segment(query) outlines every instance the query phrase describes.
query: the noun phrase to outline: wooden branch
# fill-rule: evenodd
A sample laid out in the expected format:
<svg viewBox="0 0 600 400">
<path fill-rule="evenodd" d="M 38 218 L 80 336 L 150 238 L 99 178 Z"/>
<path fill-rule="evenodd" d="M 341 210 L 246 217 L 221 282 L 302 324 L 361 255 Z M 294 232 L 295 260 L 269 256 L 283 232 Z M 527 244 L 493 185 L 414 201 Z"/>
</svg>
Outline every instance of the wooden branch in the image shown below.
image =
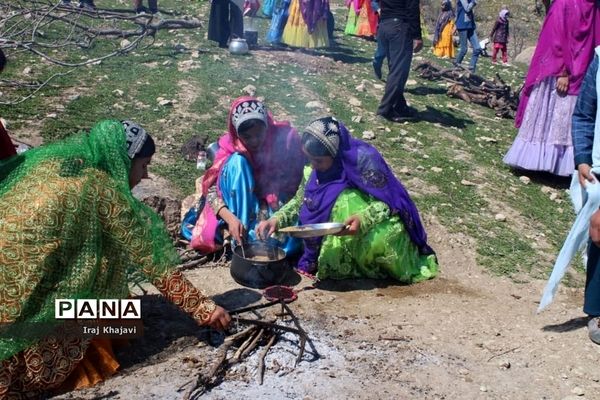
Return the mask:
<svg viewBox="0 0 600 400">
<path fill-rule="evenodd" d="M 27 100 L 33 96 L 43 88 L 52 80 L 57 77 L 67 75 L 75 71 L 72 69 L 68 71 L 63 73 L 58 73 L 54 74 L 47 79 L 36 88 L 33 92 L 17 101 L 13 101 L 9 102 L 0 101 L 0 105 L 16 105 L 22 103 Z"/>
<path fill-rule="evenodd" d="M 275 342 L 277 338 L 277 334 L 273 334 L 265 347 L 262 351 L 259 356 L 258 373 L 258 381 L 261 386 L 263 383 L 265 368 L 265 358 L 268 352 Z"/>
</svg>

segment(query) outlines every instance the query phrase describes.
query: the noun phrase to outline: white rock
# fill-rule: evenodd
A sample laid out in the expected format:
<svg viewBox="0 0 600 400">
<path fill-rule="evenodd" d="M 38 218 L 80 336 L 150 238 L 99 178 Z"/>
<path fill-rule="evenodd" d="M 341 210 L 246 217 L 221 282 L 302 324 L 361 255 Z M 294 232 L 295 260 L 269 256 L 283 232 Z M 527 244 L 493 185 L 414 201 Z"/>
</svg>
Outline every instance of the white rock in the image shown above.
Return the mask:
<svg viewBox="0 0 600 400">
<path fill-rule="evenodd" d="M 375 84 L 372 86 L 376 89 L 384 89 L 384 85 L 380 84 Z"/>
<path fill-rule="evenodd" d="M 542 186 L 541 191 L 545 194 L 552 193 L 553 189 L 547 186 Z"/>
<path fill-rule="evenodd" d="M 55 113 L 50 113 L 45 117 L 50 118 L 54 119 L 57 118 L 57 114 Z"/>
<path fill-rule="evenodd" d="M 255 96 L 256 92 L 256 87 L 252 85 L 247 85 L 242 89 L 242 93 L 244 93 L 250 96 Z"/>
<path fill-rule="evenodd" d="M 121 105 L 117 103 L 114 103 L 112 107 L 113 109 L 121 111 L 124 110 L 124 107 Z"/>
<path fill-rule="evenodd" d="M 157 103 L 161 106 L 173 105 L 175 101 L 167 99 L 163 99 L 161 100 Z"/>
<path fill-rule="evenodd" d="M 356 107 L 360 107 L 362 104 L 362 102 L 356 98 L 354 97 L 350 97 L 350 99 L 348 101 L 349 104 Z"/>
<path fill-rule="evenodd" d="M 504 214 L 500 213 L 499 213 L 494 216 L 495 220 L 499 222 L 503 222 L 506 221 L 506 216 Z"/>
<path fill-rule="evenodd" d="M 360 84 L 359 85 L 355 87 L 356 91 L 361 92 L 365 92 L 365 85 L 362 83 Z"/>
<path fill-rule="evenodd" d="M 461 179 L 461 184 L 465 186 L 476 186 L 476 184 L 472 182 L 465 179 L 463 179 L 462 181 Z"/>
<path fill-rule="evenodd" d="M 119 97 L 122 97 L 124 93 L 122 90 L 118 89 L 117 89 L 112 92 L 112 93 Z"/>
<path fill-rule="evenodd" d="M 314 109 L 325 108 L 325 105 L 321 102 L 317 100 L 315 101 L 311 101 L 307 103 L 306 103 L 305 107 L 309 109 Z"/>
<path fill-rule="evenodd" d="M 120 46 L 122 49 L 127 47 L 131 45 L 131 42 L 129 40 L 125 39 L 124 39 L 120 42 Z"/>
<path fill-rule="evenodd" d="M 558 194 L 555 192 L 554 192 L 550 194 L 550 200 L 554 201 L 558 198 Z"/>
<path fill-rule="evenodd" d="M 571 391 L 571 393 L 575 394 L 577 396 L 582 396 L 586 393 L 585 392 L 582 388 L 575 386 Z"/>
<path fill-rule="evenodd" d="M 408 79 L 406 83 L 407 86 L 412 86 L 417 85 L 417 81 L 410 79 Z"/>
<path fill-rule="evenodd" d="M 75 94 L 68 96 L 67 100 L 68 99 L 70 101 L 74 101 L 80 98 L 82 96 L 79 94 Z"/>
<path fill-rule="evenodd" d="M 495 143 L 498 141 L 494 138 L 489 137 L 481 136 L 483 137 L 479 137 L 476 139 L 486 142 L 491 143 Z"/>
<path fill-rule="evenodd" d="M 400 174 L 410 175 L 410 169 L 407 167 L 402 167 L 399 172 L 402 173 Z"/>
<path fill-rule="evenodd" d="M 522 176 L 518 178 L 520 179 L 519 180 L 524 184 L 528 184 L 532 181 L 531 180 L 529 177 L 525 176 Z"/>
<path fill-rule="evenodd" d="M 27 67 L 23 69 L 22 74 L 27 75 L 28 75 L 32 72 L 32 68 L 31 67 Z"/>
<path fill-rule="evenodd" d="M 376 137 L 374 132 L 370 131 L 364 131 L 362 135 L 362 138 L 366 140 L 371 140 L 375 138 Z"/>
<path fill-rule="evenodd" d="M 480 391 L 482 392 L 486 392 L 489 390 L 484 386 L 480 386 Z"/>
<path fill-rule="evenodd" d="M 352 119 L 353 122 L 360 123 L 362 120 L 362 116 L 356 115 L 358 116 L 353 116 Z"/>
<path fill-rule="evenodd" d="M 443 171 L 443 169 L 438 167 L 432 167 L 431 170 L 432 171 L 436 173 L 439 173 Z"/>
</svg>

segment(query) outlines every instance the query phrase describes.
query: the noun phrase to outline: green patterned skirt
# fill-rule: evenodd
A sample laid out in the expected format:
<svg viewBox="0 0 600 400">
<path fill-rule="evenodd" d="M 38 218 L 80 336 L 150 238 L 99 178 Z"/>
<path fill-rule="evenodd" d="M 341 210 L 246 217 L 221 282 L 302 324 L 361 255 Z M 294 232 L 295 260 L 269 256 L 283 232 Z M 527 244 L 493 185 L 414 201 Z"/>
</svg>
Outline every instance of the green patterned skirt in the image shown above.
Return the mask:
<svg viewBox="0 0 600 400">
<path fill-rule="evenodd" d="M 417 248 L 412 242 L 400 218 L 396 215 L 376 224 L 366 233 L 360 233 L 354 236 L 326 236 L 323 241 L 318 261 L 319 266 L 317 276 L 320 279 L 372 278 L 376 279 L 393 278 L 406 283 L 413 283 L 433 278 L 438 274 L 439 268 L 434 255 L 424 256 L 419 254 Z M 344 222 L 351 216 L 360 213 L 375 200 L 355 189 L 346 189 L 339 196 L 332 210 L 331 221 Z"/>
</svg>

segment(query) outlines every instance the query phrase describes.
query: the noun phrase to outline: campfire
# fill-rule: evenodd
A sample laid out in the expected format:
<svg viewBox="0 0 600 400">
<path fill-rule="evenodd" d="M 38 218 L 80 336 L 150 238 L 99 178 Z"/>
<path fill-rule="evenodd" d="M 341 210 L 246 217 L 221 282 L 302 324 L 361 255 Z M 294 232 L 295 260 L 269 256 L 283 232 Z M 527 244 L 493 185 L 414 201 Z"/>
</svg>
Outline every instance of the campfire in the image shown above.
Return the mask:
<svg viewBox="0 0 600 400">
<path fill-rule="evenodd" d="M 234 332 L 226 336 L 220 348 L 217 357 L 207 370 L 201 372 L 196 379 L 185 384 L 182 388 L 191 385 L 186 391 L 183 397 L 185 400 L 198 398 L 208 390 L 218 385 L 229 368 L 241 362 L 253 353 L 258 354 L 259 361 L 256 379 L 261 386 L 263 384 L 265 369 L 265 358 L 271 349 L 287 332 L 297 336 L 299 345 L 294 367 L 300 363 L 305 353 L 307 343 L 314 359 L 318 359 L 320 356 L 297 317 L 287 303 L 296 299 L 296 294 L 289 288 L 276 286 L 265 290 L 265 296 L 274 300 L 264 303 L 247 307 L 231 310 L 232 324 Z"/>
</svg>

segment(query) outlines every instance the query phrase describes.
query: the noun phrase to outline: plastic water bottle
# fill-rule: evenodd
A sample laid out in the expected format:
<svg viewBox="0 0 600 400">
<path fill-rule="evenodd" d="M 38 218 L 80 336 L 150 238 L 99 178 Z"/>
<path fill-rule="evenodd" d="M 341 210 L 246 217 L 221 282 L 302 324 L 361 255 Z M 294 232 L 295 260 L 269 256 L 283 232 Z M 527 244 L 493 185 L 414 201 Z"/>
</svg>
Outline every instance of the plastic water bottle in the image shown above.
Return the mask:
<svg viewBox="0 0 600 400">
<path fill-rule="evenodd" d="M 201 171 L 205 171 L 207 167 L 207 161 L 208 163 L 207 156 L 207 155 L 205 151 L 199 151 L 197 157 L 197 169 Z"/>
<path fill-rule="evenodd" d="M 20 144 L 16 149 L 17 154 L 21 154 L 30 149 L 30 146 L 24 144 Z"/>
</svg>

